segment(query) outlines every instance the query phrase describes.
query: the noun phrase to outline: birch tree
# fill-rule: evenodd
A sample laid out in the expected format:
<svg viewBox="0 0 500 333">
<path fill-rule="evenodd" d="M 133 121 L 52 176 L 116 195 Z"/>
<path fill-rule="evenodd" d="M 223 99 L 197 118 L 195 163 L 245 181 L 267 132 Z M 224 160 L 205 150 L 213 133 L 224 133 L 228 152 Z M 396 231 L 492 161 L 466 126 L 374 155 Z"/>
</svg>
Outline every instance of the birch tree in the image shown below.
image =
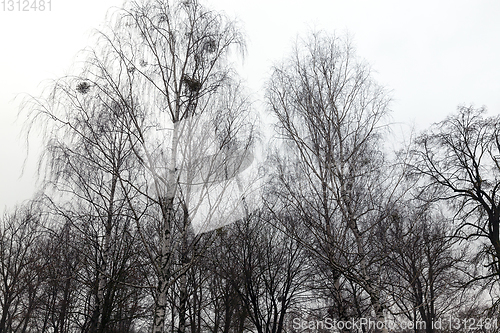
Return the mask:
<svg viewBox="0 0 500 333">
<path fill-rule="evenodd" d="M 358 284 L 369 296 L 373 310 L 379 320 L 383 320 L 384 301 L 382 291 L 382 268 L 371 240 L 374 227 L 385 218 L 392 199 L 391 190 L 393 184 L 382 168 L 387 163 L 381 149 L 381 142 L 384 118 L 388 113 L 389 98 L 385 90 L 372 79 L 369 67 L 355 56 L 353 48 L 346 39 L 319 33 L 313 33 L 305 39 L 299 39 L 290 57 L 274 68 L 267 92 L 269 108 L 277 119 L 277 132 L 284 139 L 282 161 L 276 180 L 280 183 L 283 204 L 295 210 L 311 233 L 311 242 L 303 242 L 332 270 L 337 286 L 343 277 Z"/>
<path fill-rule="evenodd" d="M 96 44 L 84 54 L 85 60 L 80 73 L 72 79 L 67 95 L 76 104 L 85 99 L 103 111 L 96 114 L 83 114 L 98 124 L 101 120 L 93 117 L 102 117 L 125 142 L 128 155 L 134 162 L 111 176 L 112 188 L 123 194 L 121 204 L 128 206 L 124 215 L 133 221 L 157 281 L 148 280 L 147 284 L 156 283 L 153 294 L 154 302 L 152 332 L 164 332 L 167 312 L 168 293 L 180 278 L 180 299 L 177 311 L 176 330 L 185 332 L 186 301 L 186 271 L 196 258 L 188 255 L 190 243 L 196 243 L 198 238 L 194 237 L 190 225 L 195 222 L 195 233 L 211 230 L 238 218 L 245 209 L 237 200 L 227 200 L 228 194 L 245 191 L 240 181 L 232 180 L 252 162 L 253 125 L 249 119 L 250 109 L 227 58 L 233 49 L 238 55 L 244 48 L 242 35 L 234 22 L 223 15 L 206 8 L 196 1 L 168 1 L 152 0 L 141 3 L 132 2 L 111 15 L 109 27 L 98 33 Z M 63 119 L 55 118 L 42 107 L 37 114 L 48 115 L 49 120 L 59 121 L 62 127 L 68 124 Z M 63 108 L 67 106 L 56 98 L 52 101 Z M 156 229 L 158 234 L 150 234 Z"/>
</svg>

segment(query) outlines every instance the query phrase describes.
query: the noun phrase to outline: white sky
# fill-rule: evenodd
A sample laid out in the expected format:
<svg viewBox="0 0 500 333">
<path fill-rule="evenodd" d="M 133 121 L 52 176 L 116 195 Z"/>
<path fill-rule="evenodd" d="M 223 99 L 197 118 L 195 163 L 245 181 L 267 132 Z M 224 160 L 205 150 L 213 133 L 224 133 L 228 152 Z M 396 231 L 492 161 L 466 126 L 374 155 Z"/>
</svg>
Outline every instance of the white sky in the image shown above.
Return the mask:
<svg viewBox="0 0 500 333">
<path fill-rule="evenodd" d="M 498 114 L 500 107 L 500 0 L 423 0 L 419 1 L 377 0 L 205 0 L 215 8 L 224 10 L 228 15 L 239 19 L 248 39 L 248 52 L 244 64 L 243 76 L 257 96 L 261 96 L 261 88 L 269 73 L 272 64 L 286 56 L 297 34 L 314 29 L 339 32 L 348 31 L 353 37 L 358 55 L 366 59 L 376 72 L 377 80 L 391 90 L 394 101 L 392 105 L 394 122 L 402 123 L 405 132 L 412 123 L 421 129 L 455 111 L 458 104 L 470 104 L 487 107 L 490 114 Z M 43 12 L 4 12 L 0 6 L 0 212 L 31 196 L 34 191 L 34 163 L 29 163 L 22 177 L 21 170 L 26 153 L 25 146 L 20 136 L 21 119 L 16 120 L 20 99 L 15 97 L 23 93 L 38 94 L 44 86 L 43 81 L 56 78 L 68 73 L 78 51 L 87 45 L 90 32 L 102 23 L 108 8 L 121 5 L 124 0 L 90 0 L 84 1 L 52 0 L 52 10 Z M 38 153 L 32 149 L 29 155 L 31 161 Z"/>
</svg>

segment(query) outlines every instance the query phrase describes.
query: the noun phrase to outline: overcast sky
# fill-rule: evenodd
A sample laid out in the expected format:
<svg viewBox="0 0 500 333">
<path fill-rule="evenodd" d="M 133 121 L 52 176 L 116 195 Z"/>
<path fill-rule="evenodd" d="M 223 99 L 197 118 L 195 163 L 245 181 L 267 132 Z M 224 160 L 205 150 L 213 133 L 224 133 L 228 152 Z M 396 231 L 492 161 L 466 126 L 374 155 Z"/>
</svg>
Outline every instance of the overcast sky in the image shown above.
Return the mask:
<svg viewBox="0 0 500 333">
<path fill-rule="evenodd" d="M 500 110 L 500 0 L 427 0 L 423 1 L 381 0 L 252 0 L 205 0 L 213 7 L 224 11 L 230 16 L 238 19 L 247 36 L 248 48 L 242 74 L 256 97 L 261 96 L 263 84 L 267 78 L 272 64 L 287 55 L 297 34 L 319 29 L 340 33 L 347 31 L 352 37 L 358 54 L 371 64 L 377 80 L 392 92 L 393 100 L 391 107 L 393 120 L 406 130 L 413 124 L 421 130 L 433 122 L 441 121 L 463 103 L 487 107 L 490 115 L 497 114 Z M 68 73 L 78 51 L 88 45 L 89 34 L 102 23 L 109 7 L 122 5 L 123 0 L 52 0 L 52 10 L 43 12 L 5 12 L 0 10 L 0 212 L 31 196 L 34 190 L 34 165 L 30 162 L 22 177 L 21 170 L 26 153 L 20 134 L 21 119 L 16 120 L 21 94 L 26 93 L 37 95 L 44 86 L 44 80 L 54 79 Z M 31 160 L 37 152 L 32 149 L 29 156 Z"/>
</svg>

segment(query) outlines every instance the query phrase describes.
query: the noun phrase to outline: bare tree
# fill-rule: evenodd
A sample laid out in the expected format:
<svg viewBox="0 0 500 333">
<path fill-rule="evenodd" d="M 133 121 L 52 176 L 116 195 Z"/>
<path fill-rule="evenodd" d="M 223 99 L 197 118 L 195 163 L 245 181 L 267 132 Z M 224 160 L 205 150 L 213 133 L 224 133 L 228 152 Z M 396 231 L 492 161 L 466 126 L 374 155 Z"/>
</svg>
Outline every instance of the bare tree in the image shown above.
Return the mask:
<svg viewBox="0 0 500 333">
<path fill-rule="evenodd" d="M 424 203 L 416 199 L 405 201 L 405 204 L 394 210 L 390 218 L 382 225 L 384 229 L 382 241 L 383 251 L 388 252 L 387 271 L 389 276 L 387 289 L 392 297 L 392 311 L 395 316 L 414 323 L 421 321 L 425 322 L 425 332 L 435 332 L 435 324 L 439 318 L 455 316 L 468 304 L 463 299 L 474 299 L 467 292 L 477 293 L 474 289 L 468 291 L 463 289 L 468 268 L 467 257 L 468 249 L 458 247 L 456 242 L 451 236 L 451 225 L 445 215 L 440 212 L 436 206 Z"/>
<path fill-rule="evenodd" d="M 147 288 L 152 287 L 154 300 L 152 332 L 164 332 L 170 290 L 179 288 L 176 325 L 179 332 L 184 332 L 186 327 L 187 296 L 187 271 L 196 258 L 188 253 L 199 240 L 199 236 L 193 237 L 190 225 L 196 226 L 195 233 L 212 229 L 226 224 L 242 214 L 244 206 L 233 197 L 227 200 L 230 192 L 245 192 L 244 186 L 234 178 L 252 162 L 253 125 L 248 117 L 250 113 L 249 103 L 243 96 L 241 87 L 232 78 L 234 73 L 226 60 L 231 49 L 243 50 L 243 40 L 240 32 L 234 23 L 221 14 L 209 10 L 196 1 L 167 1 L 151 0 L 140 4 L 133 2 L 114 14 L 110 28 L 100 33 L 96 46 L 89 51 L 81 73 L 75 78 L 71 78 L 55 89 L 63 94 L 51 94 L 51 107 L 46 107 L 43 102 L 36 103 L 34 116 L 58 123 L 62 130 L 75 133 L 89 149 L 100 151 L 104 141 L 107 145 L 101 157 L 108 165 L 106 182 L 91 189 L 81 188 L 106 197 L 105 204 L 84 198 L 92 205 L 97 205 L 95 218 L 103 220 L 103 244 L 102 259 L 98 270 L 103 273 L 97 288 L 96 303 L 97 309 L 103 309 L 103 288 L 110 263 L 107 251 L 115 240 L 108 237 L 113 226 L 106 222 L 115 218 L 134 221 L 134 227 L 143 244 L 156 279 L 148 279 Z M 90 166 L 84 176 L 76 180 L 81 184 L 99 177 Z M 60 117 L 53 112 L 55 105 L 68 117 Z M 81 123 L 89 125 L 85 131 L 81 131 Z M 103 318 L 103 312 L 99 310 L 96 318 Z M 130 163 L 121 163 L 122 159 L 134 161 Z M 76 173 L 68 178 L 81 176 Z"/>
<path fill-rule="evenodd" d="M 80 249 L 72 243 L 76 238 L 76 230 L 72 228 L 71 223 L 69 221 L 53 227 L 54 229 L 47 236 L 41 252 L 45 259 L 44 272 L 44 282 L 43 289 L 39 297 L 41 305 L 38 316 L 38 321 L 37 330 L 41 332 L 51 331 L 60 333 L 79 330 L 78 305 L 79 291 L 85 291 L 87 288 L 82 288 L 77 279 L 78 274 L 81 268 L 81 262 Z M 60 223 L 56 215 L 53 219 L 53 224 Z"/>
<path fill-rule="evenodd" d="M 223 245 L 220 256 L 222 260 L 216 272 L 229 281 L 231 289 L 235 290 L 250 321 L 259 333 L 281 333 L 285 330 L 286 317 L 291 310 L 297 307 L 303 298 L 310 277 L 308 264 L 304 249 L 299 241 L 289 237 L 277 227 L 276 217 L 294 219 L 285 212 L 272 214 L 269 210 L 264 209 L 257 212 L 250 217 L 237 222 L 228 232 L 222 240 Z"/>
<path fill-rule="evenodd" d="M 229 244 L 237 244 L 230 228 L 217 230 L 214 240 L 208 233 L 205 237 L 211 244 L 202 256 L 203 260 L 199 260 L 193 268 L 192 276 L 190 285 L 196 295 L 193 299 L 191 308 L 194 314 L 198 312 L 191 320 L 192 326 L 197 327 L 191 332 L 243 332 L 250 327 L 248 318 L 249 314 L 238 292 L 240 286 L 242 282 L 242 276 L 240 268 L 230 257 L 228 251 Z M 202 244 L 199 249 L 204 249 Z"/>
<path fill-rule="evenodd" d="M 456 227 L 455 236 L 468 241 L 480 240 L 478 259 L 483 262 L 487 271 L 480 272 L 472 279 L 489 281 L 493 280 L 497 282 L 500 277 L 500 211 L 498 191 L 500 186 L 500 167 L 499 163 L 500 149 L 500 121 L 498 117 L 484 117 L 485 110 L 471 107 L 460 107 L 457 113 L 450 116 L 445 120 L 435 125 L 416 139 L 413 153 L 415 160 L 413 164 L 414 172 L 423 176 L 425 181 L 422 192 L 427 200 L 447 202 L 455 215 Z"/>
<path fill-rule="evenodd" d="M 278 119 L 278 134 L 284 138 L 286 154 L 293 157 L 282 159 L 278 178 L 283 204 L 294 209 L 311 232 L 314 243 L 308 247 L 326 264 L 331 268 L 333 278 L 340 282 L 340 278 L 344 277 L 359 285 L 369 296 L 372 307 L 378 319 L 383 320 L 384 303 L 382 294 L 381 263 L 371 242 L 373 228 L 386 217 L 390 203 L 394 200 L 394 184 L 384 171 L 385 161 L 380 142 L 383 126 L 382 121 L 387 114 L 389 99 L 386 92 L 371 79 L 369 67 L 357 58 L 347 39 L 316 33 L 303 40 L 299 40 L 290 58 L 274 69 L 267 91 L 269 107 Z"/>
<path fill-rule="evenodd" d="M 32 126 L 40 124 L 45 126 L 45 149 L 41 159 L 41 169 L 45 171 L 44 185 L 47 192 L 51 197 L 51 211 L 60 216 L 67 228 L 66 233 L 71 233 L 74 238 L 72 243 L 73 251 L 79 252 L 79 264 L 85 267 L 78 273 L 79 292 L 88 291 L 88 300 L 79 305 L 87 310 L 80 313 L 91 313 L 88 317 L 81 318 L 83 330 L 90 332 L 102 332 L 109 329 L 110 321 L 120 321 L 116 316 L 116 295 L 128 278 L 122 271 L 129 271 L 134 262 L 131 258 L 129 251 L 138 241 L 135 227 L 129 215 L 127 198 L 130 188 L 123 187 L 119 181 L 122 173 L 126 173 L 130 177 L 136 175 L 137 164 L 124 123 L 119 120 L 121 111 L 119 103 L 103 92 L 89 92 L 87 82 L 78 77 L 68 77 L 56 81 L 47 99 L 36 100 L 31 110 Z M 61 281 L 61 285 L 69 285 L 74 281 Z M 54 225 L 54 234 L 59 233 L 59 226 Z M 115 268 L 127 262 L 121 271 Z M 68 279 L 75 280 L 71 276 L 74 272 L 69 272 Z"/>
<path fill-rule="evenodd" d="M 148 199 L 156 203 L 160 209 L 162 219 L 158 257 L 153 259 L 158 278 L 153 332 L 162 332 L 165 320 L 168 290 L 177 278 L 181 278 L 178 331 L 185 331 L 186 291 L 185 273 L 187 262 L 185 251 L 181 251 L 181 264 L 178 270 L 174 270 L 172 250 L 176 248 L 187 248 L 186 241 L 189 223 L 193 217 L 197 204 L 192 195 L 192 186 L 201 167 L 199 157 L 209 155 L 213 141 L 210 130 L 205 127 L 212 120 L 214 102 L 223 87 L 227 86 L 231 73 L 224 60 L 231 47 L 242 45 L 241 35 L 233 23 L 223 16 L 206 9 L 196 1 L 178 2 L 151 1 L 143 5 L 135 5 L 119 14 L 119 25 L 110 35 L 104 36 L 103 41 L 108 45 L 104 48 L 120 60 L 120 67 L 125 70 L 123 77 L 115 76 L 117 72 L 109 73 L 110 64 L 104 63 L 99 66 L 109 83 L 122 84 L 115 89 L 126 105 L 127 123 L 135 132 L 129 136 L 135 143 L 135 154 L 150 176 L 155 192 L 147 194 Z M 204 182 L 197 198 L 208 195 L 211 184 Z M 180 223 L 176 228 L 176 206 L 183 211 Z M 163 129 L 160 136 L 151 126 Z M 224 149 L 218 149 L 211 154 L 223 154 Z M 228 142 L 221 142 L 222 146 L 227 146 Z M 209 174 L 216 171 L 209 168 Z M 178 187 L 184 182 L 184 187 Z"/>
<path fill-rule="evenodd" d="M 37 298 L 41 288 L 42 280 L 43 259 L 39 252 L 43 237 L 43 219 L 40 211 L 33 203 L 29 203 L 24 206 L 17 208 L 13 213 L 4 215 L 0 221 L 0 312 L 0 332 L 25 332 L 32 327 L 32 317 L 38 307 Z"/>
</svg>

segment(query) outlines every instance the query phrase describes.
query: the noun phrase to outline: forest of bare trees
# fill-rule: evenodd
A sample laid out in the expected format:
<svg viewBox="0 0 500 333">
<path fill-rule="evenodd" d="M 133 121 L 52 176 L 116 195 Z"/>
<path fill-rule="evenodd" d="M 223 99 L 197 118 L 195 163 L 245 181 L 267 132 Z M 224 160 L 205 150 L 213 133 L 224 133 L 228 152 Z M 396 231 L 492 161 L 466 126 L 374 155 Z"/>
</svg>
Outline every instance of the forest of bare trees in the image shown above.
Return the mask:
<svg viewBox="0 0 500 333">
<path fill-rule="evenodd" d="M 195 1 L 151 0 L 141 3 L 131 2 L 113 13 L 106 28 L 98 32 L 75 73 L 52 82 L 43 95 L 27 99 L 20 113 L 26 118 L 26 137 L 37 134 L 44 139 L 39 161 L 40 192 L 31 200 L 8 211 L 0 220 L 0 333 L 15 332 L 243 333 L 330 332 L 500 332 L 500 117 L 488 115 L 485 109 L 461 105 L 454 114 L 413 137 L 397 151 L 391 151 L 391 95 L 374 80 L 369 64 L 360 58 L 348 36 L 319 31 L 298 37 L 287 57 L 275 64 L 265 85 L 265 110 L 257 110 L 232 63 L 246 52 L 244 34 L 234 20 Z M 274 119 L 274 133 L 262 133 L 258 114 Z"/>
</svg>

